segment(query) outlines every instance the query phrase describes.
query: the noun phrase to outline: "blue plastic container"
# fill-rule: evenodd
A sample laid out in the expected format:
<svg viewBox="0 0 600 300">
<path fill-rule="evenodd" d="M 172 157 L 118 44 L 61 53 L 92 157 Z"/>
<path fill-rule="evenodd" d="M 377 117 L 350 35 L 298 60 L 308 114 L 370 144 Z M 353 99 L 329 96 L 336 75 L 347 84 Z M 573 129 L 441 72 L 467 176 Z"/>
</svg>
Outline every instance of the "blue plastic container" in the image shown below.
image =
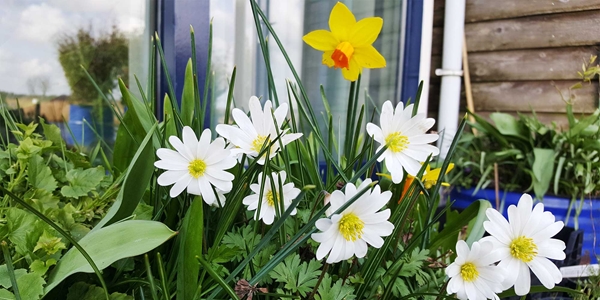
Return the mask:
<svg viewBox="0 0 600 300">
<path fill-rule="evenodd" d="M 583 255 L 587 250 L 591 257 L 591 263 L 594 264 L 598 262 L 595 255 L 600 255 L 600 201 L 597 199 L 588 200 L 584 201 L 581 213 L 577 219 L 578 223 L 578 229 L 584 231 L 583 250 Z M 495 207 L 495 191 L 490 189 L 483 189 L 474 194 L 474 189 L 464 189 L 460 191 L 454 189 L 450 195 L 450 199 L 454 201 L 453 207 L 460 209 L 464 209 L 470 205 L 474 200 L 484 199 L 490 201 Z M 544 209 L 553 213 L 557 220 L 565 221 L 567 215 L 570 199 L 547 195 L 543 198 Z M 507 208 L 511 205 L 517 205 L 522 193 L 500 191 L 499 196 L 501 203 L 501 212 L 507 219 Z M 575 228 L 575 206 L 580 203 L 575 203 L 566 226 Z M 595 244 L 595 252 L 594 249 L 594 239 L 596 239 Z"/>
<path fill-rule="evenodd" d="M 79 145 L 87 147 L 96 145 L 99 140 L 98 135 L 106 142 L 109 144 L 113 143 L 115 136 L 115 132 L 113 122 L 113 114 L 111 109 L 107 107 L 103 108 L 102 113 L 102 118 L 99 118 L 98 114 L 94 111 L 94 106 L 82 105 L 77 105 L 71 104 L 68 125 L 73 135 L 67 133 L 67 137 L 66 141 L 68 145 L 75 145 L 75 141 Z"/>
</svg>

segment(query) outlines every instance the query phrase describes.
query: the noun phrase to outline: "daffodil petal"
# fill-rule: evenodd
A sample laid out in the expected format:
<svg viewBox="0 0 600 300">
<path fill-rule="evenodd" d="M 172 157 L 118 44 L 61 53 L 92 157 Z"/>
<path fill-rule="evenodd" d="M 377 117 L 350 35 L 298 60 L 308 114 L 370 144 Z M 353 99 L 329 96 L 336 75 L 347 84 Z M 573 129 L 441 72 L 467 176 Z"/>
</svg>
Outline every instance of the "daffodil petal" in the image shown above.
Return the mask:
<svg viewBox="0 0 600 300">
<path fill-rule="evenodd" d="M 310 46 L 320 51 L 327 51 L 334 50 L 340 42 L 330 31 L 324 30 L 317 30 L 310 32 L 303 37 L 303 41 L 307 43 Z"/>
<path fill-rule="evenodd" d="M 373 46 L 369 45 L 368 46 L 357 48 L 355 48 L 355 51 L 352 57 L 361 67 L 372 68 L 382 68 L 386 66 L 386 60 Z"/>
<path fill-rule="evenodd" d="M 357 22 L 349 36 L 349 42 L 355 47 L 362 47 L 370 45 L 376 40 L 378 36 L 381 31 L 383 24 L 383 19 L 379 17 L 368 17 L 370 18 L 365 18 Z"/>
<path fill-rule="evenodd" d="M 329 51 L 327 51 L 323 53 L 322 63 L 325 65 L 326 65 L 331 68 L 331 66 L 332 68 L 335 64 L 332 58 L 331 57 L 333 53 L 333 50 Z"/>
<path fill-rule="evenodd" d="M 347 41 L 351 30 L 355 26 L 356 22 L 355 16 L 352 13 L 342 2 L 338 2 L 333 8 L 330 15 L 329 22 L 329 26 L 332 33 L 341 41 Z"/>
<path fill-rule="evenodd" d="M 349 63 L 349 67 L 348 69 L 344 68 L 342 68 L 342 73 L 345 79 L 351 81 L 355 81 L 359 78 L 358 77 L 361 72 L 362 68 L 357 62 L 355 59 L 351 59 Z"/>
</svg>

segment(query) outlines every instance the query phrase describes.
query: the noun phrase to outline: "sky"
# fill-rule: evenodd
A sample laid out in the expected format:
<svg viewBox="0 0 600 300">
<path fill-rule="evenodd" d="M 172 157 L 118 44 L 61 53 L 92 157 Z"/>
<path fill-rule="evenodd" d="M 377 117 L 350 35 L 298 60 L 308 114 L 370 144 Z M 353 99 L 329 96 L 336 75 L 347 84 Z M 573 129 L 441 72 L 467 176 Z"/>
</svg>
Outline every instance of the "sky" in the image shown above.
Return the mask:
<svg viewBox="0 0 600 300">
<path fill-rule="evenodd" d="M 135 36 L 141 34 L 146 26 L 145 15 L 147 0 L 45 0 L 0 0 L 0 57 L 0 91 L 22 94 L 29 94 L 27 80 L 31 78 L 48 78 L 50 85 L 47 95 L 54 95 L 71 94 L 58 59 L 56 40 L 62 35 L 75 33 L 81 27 L 87 28 L 91 26 L 95 32 L 109 31 L 112 26 L 116 26 L 128 36 Z"/>
</svg>

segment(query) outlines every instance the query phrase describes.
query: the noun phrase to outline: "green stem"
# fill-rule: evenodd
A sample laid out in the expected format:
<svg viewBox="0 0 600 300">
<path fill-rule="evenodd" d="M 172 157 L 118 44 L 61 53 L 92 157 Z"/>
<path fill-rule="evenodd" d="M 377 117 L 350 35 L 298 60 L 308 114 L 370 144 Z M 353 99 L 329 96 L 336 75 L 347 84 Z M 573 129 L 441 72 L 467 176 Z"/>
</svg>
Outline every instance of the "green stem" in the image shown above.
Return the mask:
<svg viewBox="0 0 600 300">
<path fill-rule="evenodd" d="M 1 244 L 2 250 L 5 260 L 7 267 L 8 273 L 12 284 L 13 290 L 15 297 L 17 300 L 21 300 L 21 298 L 15 276 L 14 271 L 11 255 L 10 255 L 6 241 L 2 241 L 0 244 Z"/>
</svg>

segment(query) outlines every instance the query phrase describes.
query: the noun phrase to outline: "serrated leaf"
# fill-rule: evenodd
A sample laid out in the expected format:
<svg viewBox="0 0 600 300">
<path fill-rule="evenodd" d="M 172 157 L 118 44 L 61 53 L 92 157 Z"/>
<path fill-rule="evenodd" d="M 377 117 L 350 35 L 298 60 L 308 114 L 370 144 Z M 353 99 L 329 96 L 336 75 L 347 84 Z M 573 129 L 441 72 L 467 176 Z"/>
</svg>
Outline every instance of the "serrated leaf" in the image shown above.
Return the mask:
<svg viewBox="0 0 600 300">
<path fill-rule="evenodd" d="M 176 234 L 161 222 L 140 220 L 130 220 L 114 224 L 91 232 L 80 240 L 79 243 L 87 252 L 96 264 L 99 269 L 103 269 L 119 259 L 135 256 L 145 253 L 157 247 Z M 48 284 L 45 289 L 46 294 L 67 277 L 72 274 L 80 272 L 92 273 L 93 270 L 87 261 L 79 251 L 73 246 L 59 261 L 48 278 Z"/>
<path fill-rule="evenodd" d="M 40 260 L 36 260 L 31 263 L 29 267 L 31 272 L 33 273 L 37 273 L 42 276 L 47 272 L 50 267 L 56 264 L 56 260 L 52 258 L 50 258 L 45 262 Z"/>
<path fill-rule="evenodd" d="M 10 288 L 12 287 L 12 283 L 9 276 L 8 271 L 7 264 L 2 264 L 4 265 L 0 265 L 0 285 L 4 287 L 5 288 Z M 25 269 L 17 269 L 13 271 L 16 279 L 17 279 L 26 274 L 27 274 L 27 270 Z"/>
<path fill-rule="evenodd" d="M 53 124 L 47 124 L 43 118 L 40 118 L 40 124 L 42 125 L 44 134 L 47 140 L 51 141 L 53 144 L 58 146 L 64 143 L 63 138 L 62 140 L 61 132 L 59 127 Z"/>
<path fill-rule="evenodd" d="M 19 292 L 22 300 L 38 300 L 43 293 L 43 287 L 45 282 L 41 275 L 36 273 L 29 273 L 22 276 L 16 280 L 19 288 Z"/>
<path fill-rule="evenodd" d="M 27 212 L 17 208 L 9 208 L 6 212 L 6 223 L 8 234 L 8 238 L 15 246 L 16 252 L 22 255 L 27 255 L 31 251 L 32 251 L 37 241 L 43 230 L 43 226 L 35 216 Z"/>
<path fill-rule="evenodd" d="M 61 238 L 55 236 L 45 229 L 42 234 L 39 238 L 36 245 L 33 250 L 34 252 L 42 248 L 47 254 L 51 255 L 63 249 L 66 249 L 66 245 L 62 242 L 61 243 Z"/>
<path fill-rule="evenodd" d="M 274 268 L 269 274 L 275 281 L 285 283 L 284 287 L 293 293 L 299 292 L 303 297 L 313 289 L 317 282 L 320 274 L 321 263 L 320 261 L 312 260 L 308 263 L 301 263 L 300 257 L 297 253 L 289 256 L 281 263 Z"/>
<path fill-rule="evenodd" d="M 65 175 L 70 185 L 61 187 L 61 194 L 66 197 L 77 198 L 88 195 L 92 191 L 97 187 L 104 178 L 105 174 L 104 167 L 99 166 L 95 168 L 83 169 L 80 168 L 71 170 Z"/>
<path fill-rule="evenodd" d="M 28 171 L 28 180 L 31 185 L 35 188 L 43 190 L 50 192 L 54 191 L 57 187 L 57 183 L 53 176 L 51 171 L 49 167 L 45 165 L 44 160 L 41 156 L 37 155 L 33 155 L 29 160 Z"/>
<path fill-rule="evenodd" d="M 343 285 L 343 279 L 338 279 L 332 287 L 332 279 L 328 273 L 326 273 L 320 285 L 319 286 L 317 295 L 315 295 L 315 299 L 320 300 L 351 300 L 356 298 L 354 294 L 354 288 L 349 284 Z"/>
</svg>

